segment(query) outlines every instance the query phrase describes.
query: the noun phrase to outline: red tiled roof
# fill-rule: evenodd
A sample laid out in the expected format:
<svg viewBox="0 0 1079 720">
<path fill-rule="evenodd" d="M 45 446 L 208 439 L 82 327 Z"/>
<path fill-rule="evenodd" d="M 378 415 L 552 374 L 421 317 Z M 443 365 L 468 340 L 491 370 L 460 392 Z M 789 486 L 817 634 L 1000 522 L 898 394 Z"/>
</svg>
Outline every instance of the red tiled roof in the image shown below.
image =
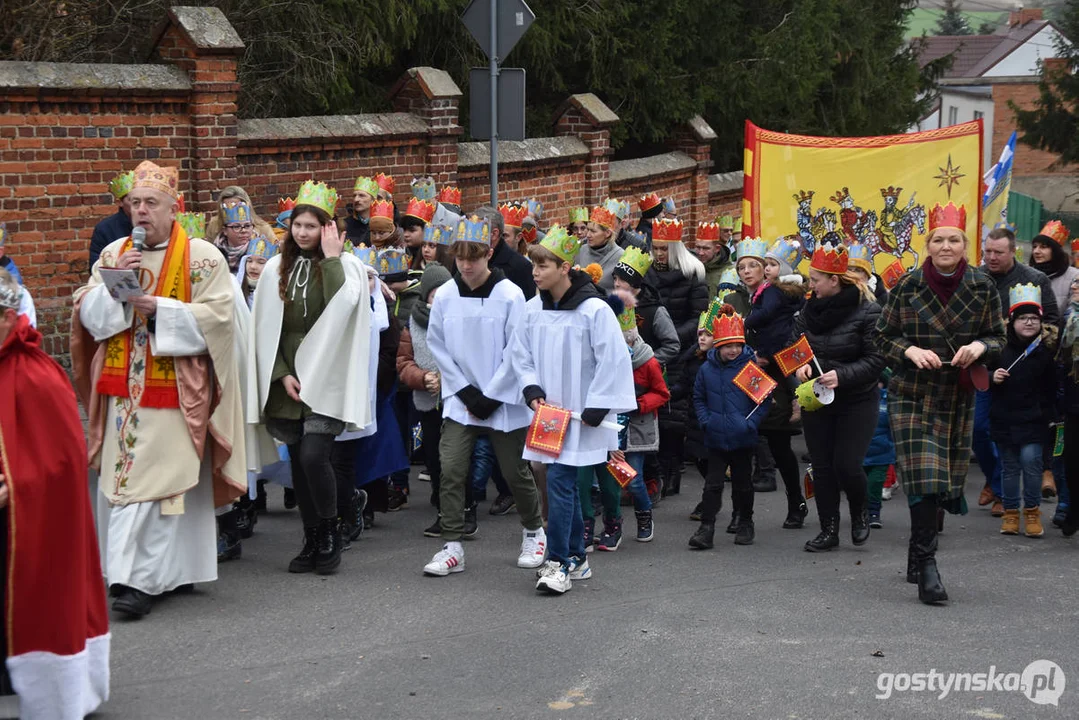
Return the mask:
<svg viewBox="0 0 1079 720">
<path fill-rule="evenodd" d="M 917 38 L 912 41 L 918 53 L 919 62 L 922 67 L 933 61 L 950 54 L 955 53 L 954 61 L 951 67 L 943 76 L 948 78 L 977 76 L 971 73 L 972 68 L 978 66 L 985 57 L 1007 40 L 998 35 L 967 35 L 965 36 L 927 36 L 923 38 Z"/>
</svg>

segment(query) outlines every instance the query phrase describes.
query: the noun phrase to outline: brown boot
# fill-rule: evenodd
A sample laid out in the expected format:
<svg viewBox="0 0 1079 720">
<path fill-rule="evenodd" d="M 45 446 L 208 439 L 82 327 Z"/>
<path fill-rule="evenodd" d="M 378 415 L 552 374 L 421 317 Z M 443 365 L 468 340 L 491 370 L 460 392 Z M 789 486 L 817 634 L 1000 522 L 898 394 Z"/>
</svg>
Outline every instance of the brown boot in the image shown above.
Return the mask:
<svg viewBox="0 0 1079 720">
<path fill-rule="evenodd" d="M 983 506 L 988 505 L 995 500 L 995 496 L 990 486 L 986 485 L 981 492 L 978 499 L 978 505 Z"/>
<path fill-rule="evenodd" d="M 1024 509 L 1023 514 L 1024 514 L 1025 530 L 1024 534 L 1028 537 L 1042 537 L 1044 534 L 1044 528 L 1042 524 L 1041 517 L 1040 508 L 1036 507 Z"/>
<path fill-rule="evenodd" d="M 1047 499 L 1052 498 L 1057 496 L 1057 492 L 1054 477 L 1051 470 L 1044 470 L 1043 475 L 1041 489 L 1042 498 Z"/>
<path fill-rule="evenodd" d="M 996 517 L 1003 517 L 1005 511 L 1004 510 L 1002 501 L 998 498 L 994 500 L 990 510 L 991 516 Z"/>
<path fill-rule="evenodd" d="M 1003 519 L 1000 531 L 1001 534 L 1010 535 L 1018 535 L 1020 530 L 1020 516 L 1018 508 L 1011 510 L 1004 510 Z"/>
</svg>

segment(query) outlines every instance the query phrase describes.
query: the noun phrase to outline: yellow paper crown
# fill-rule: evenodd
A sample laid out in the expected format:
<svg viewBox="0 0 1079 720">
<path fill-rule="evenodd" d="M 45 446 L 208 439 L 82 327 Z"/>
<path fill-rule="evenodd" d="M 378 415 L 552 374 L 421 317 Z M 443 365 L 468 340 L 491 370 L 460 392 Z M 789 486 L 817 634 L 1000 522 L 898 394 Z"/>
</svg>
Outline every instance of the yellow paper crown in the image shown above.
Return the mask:
<svg viewBox="0 0 1079 720">
<path fill-rule="evenodd" d="M 569 235 L 565 229 L 556 223 L 549 228 L 544 238 L 540 241 L 540 245 L 552 253 L 561 260 L 568 263 L 572 263 L 582 245 L 582 239 L 573 235 Z"/>
<path fill-rule="evenodd" d="M 651 266 L 652 262 L 651 256 L 643 252 L 635 246 L 631 246 L 622 255 L 616 267 L 624 272 L 629 272 L 637 276 L 643 278 Z"/>
</svg>

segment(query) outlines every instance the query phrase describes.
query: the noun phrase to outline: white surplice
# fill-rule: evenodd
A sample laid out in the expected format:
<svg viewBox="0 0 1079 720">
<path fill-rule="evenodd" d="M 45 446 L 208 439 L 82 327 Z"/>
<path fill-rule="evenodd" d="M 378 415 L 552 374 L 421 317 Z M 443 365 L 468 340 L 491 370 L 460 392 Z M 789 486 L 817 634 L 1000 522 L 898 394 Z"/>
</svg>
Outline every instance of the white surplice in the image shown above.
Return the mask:
<svg viewBox="0 0 1079 720">
<path fill-rule="evenodd" d="M 370 346 L 376 354 L 380 341 L 380 333 L 389 327 L 389 312 L 385 297 L 382 291 L 382 283 L 375 270 L 365 265 L 365 271 L 373 280 L 375 287 L 370 299 L 370 303 L 372 307 L 372 318 L 370 330 Z M 371 422 L 363 428 L 352 430 L 347 430 L 336 437 L 334 441 L 343 442 L 373 436 L 377 431 L 376 405 L 377 399 L 377 392 L 370 392 L 369 398 L 371 417 Z M 377 378 L 378 364 L 377 360 L 369 363 L 369 387 L 377 388 Z"/>
</svg>

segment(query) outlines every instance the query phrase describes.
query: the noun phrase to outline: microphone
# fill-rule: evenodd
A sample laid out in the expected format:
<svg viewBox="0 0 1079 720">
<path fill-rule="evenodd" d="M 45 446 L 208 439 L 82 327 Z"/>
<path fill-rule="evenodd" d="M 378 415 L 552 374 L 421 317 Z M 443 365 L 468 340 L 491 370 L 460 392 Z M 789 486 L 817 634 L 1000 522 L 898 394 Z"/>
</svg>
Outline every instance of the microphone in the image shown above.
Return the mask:
<svg viewBox="0 0 1079 720">
<path fill-rule="evenodd" d="M 133 248 L 136 251 L 141 253 L 144 248 L 146 236 L 146 232 L 144 228 L 140 226 L 136 226 L 131 233 L 131 237 Z"/>
</svg>

